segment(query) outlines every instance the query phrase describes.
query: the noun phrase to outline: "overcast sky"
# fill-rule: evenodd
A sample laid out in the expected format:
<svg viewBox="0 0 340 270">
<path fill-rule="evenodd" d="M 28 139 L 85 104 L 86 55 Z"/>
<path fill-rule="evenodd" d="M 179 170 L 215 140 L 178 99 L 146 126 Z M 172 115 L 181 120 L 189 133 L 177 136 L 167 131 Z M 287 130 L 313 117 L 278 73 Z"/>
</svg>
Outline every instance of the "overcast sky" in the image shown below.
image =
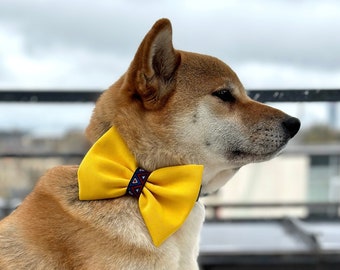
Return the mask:
<svg viewBox="0 0 340 270">
<path fill-rule="evenodd" d="M 79 0 L 68 1 L 62 0 L 0 0 L 0 88 L 24 88 L 30 89 L 61 88 L 73 88 L 104 89 L 114 82 L 127 68 L 141 40 L 156 20 L 162 17 L 168 17 L 173 23 L 173 39 L 175 48 L 207 54 L 216 56 L 231 66 L 238 74 L 247 89 L 262 88 L 340 88 L 340 1 L 322 0 L 317 1 L 309 0 L 236 0 L 232 1 L 172 0 L 167 1 L 155 0 L 103 0 L 99 1 Z M 21 125 L 23 121 L 12 119 L 6 122 L 5 115 L 18 113 L 17 107 L 0 104 L 0 128 Z M 90 105 L 70 112 L 68 117 L 81 126 L 89 120 Z M 43 108 L 41 104 L 39 110 L 28 106 L 20 108 L 24 114 L 29 110 L 33 115 L 35 110 L 39 111 Z M 46 117 L 47 122 L 57 121 L 58 115 L 51 113 L 50 118 Z M 37 128 L 44 125 L 39 122 L 31 125 Z"/>
</svg>

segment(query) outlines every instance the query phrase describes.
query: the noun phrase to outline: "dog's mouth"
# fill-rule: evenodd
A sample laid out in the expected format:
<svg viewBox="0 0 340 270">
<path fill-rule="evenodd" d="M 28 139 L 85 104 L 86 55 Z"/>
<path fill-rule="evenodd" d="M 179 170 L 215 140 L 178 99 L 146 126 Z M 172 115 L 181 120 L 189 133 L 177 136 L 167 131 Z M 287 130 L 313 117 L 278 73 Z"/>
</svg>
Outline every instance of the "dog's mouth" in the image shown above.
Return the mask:
<svg viewBox="0 0 340 270">
<path fill-rule="evenodd" d="M 255 151 L 251 151 L 235 150 L 231 151 L 231 154 L 234 156 L 256 156 L 260 157 L 265 156 L 270 156 L 278 154 L 285 146 L 285 144 L 277 149 L 272 151 L 261 151 L 257 152 Z"/>
<path fill-rule="evenodd" d="M 240 149 L 235 149 L 227 152 L 227 157 L 228 157 L 232 160 L 239 161 L 243 163 L 258 162 L 266 161 L 280 154 L 282 150 L 283 150 L 287 143 L 288 142 L 286 142 L 277 147 L 274 150 L 273 148 L 253 149 L 246 150 Z"/>
</svg>

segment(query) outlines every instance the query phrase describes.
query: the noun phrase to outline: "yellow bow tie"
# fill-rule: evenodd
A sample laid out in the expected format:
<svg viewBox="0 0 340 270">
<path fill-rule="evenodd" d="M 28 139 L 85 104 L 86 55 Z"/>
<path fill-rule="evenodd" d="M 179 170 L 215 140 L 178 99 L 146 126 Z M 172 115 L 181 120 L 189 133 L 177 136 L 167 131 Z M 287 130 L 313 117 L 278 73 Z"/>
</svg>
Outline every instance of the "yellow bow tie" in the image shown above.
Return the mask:
<svg viewBox="0 0 340 270">
<path fill-rule="evenodd" d="M 127 146 L 115 128 L 112 127 L 95 143 L 86 155 L 80 165 L 78 170 L 79 200 L 94 200 L 114 198 L 123 196 L 127 194 L 138 198 L 139 209 L 155 246 L 159 246 L 171 235 L 181 227 L 192 209 L 199 195 L 203 170 L 203 165 L 184 165 L 160 168 L 150 173 L 138 167 L 136 160 L 130 152 Z"/>
</svg>

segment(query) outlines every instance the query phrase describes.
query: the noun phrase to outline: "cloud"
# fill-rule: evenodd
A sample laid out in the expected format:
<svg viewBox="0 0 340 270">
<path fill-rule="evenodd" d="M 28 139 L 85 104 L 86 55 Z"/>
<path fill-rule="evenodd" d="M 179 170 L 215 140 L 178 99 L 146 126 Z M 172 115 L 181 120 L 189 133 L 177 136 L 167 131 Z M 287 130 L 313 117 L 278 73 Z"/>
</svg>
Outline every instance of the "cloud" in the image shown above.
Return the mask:
<svg viewBox="0 0 340 270">
<path fill-rule="evenodd" d="M 340 86 L 340 68 L 332 70 L 323 69 L 321 68 L 307 67 L 302 69 L 297 66 L 289 64 L 268 63 L 250 62 L 234 65 L 234 69 L 237 73 L 245 88 L 260 89 L 296 89 L 313 88 L 324 89 L 338 87 Z"/>
<path fill-rule="evenodd" d="M 328 0 L 324 1 L 263 1 L 259 0 L 229 1 L 216 0 L 154 1 L 120 0 L 114 1 L 104 0 L 95 2 L 87 0 L 77 1 L 1 0 L 0 5 L 0 33 L 1 39 L 0 50 L 2 77 L 0 87 L 47 88 L 51 87 L 74 88 L 105 88 L 117 79 L 127 68 L 140 42 L 155 20 L 161 17 L 170 17 L 173 23 L 174 41 L 175 48 L 213 55 L 226 62 L 237 71 L 247 87 L 316 87 L 339 87 L 340 57 L 338 50 L 340 46 L 340 36 L 337 31 L 340 27 L 340 2 Z"/>
<path fill-rule="evenodd" d="M 133 7 L 131 2 L 117 1 L 101 1 L 97 2 L 87 1 L 40 1 L 36 0 L 28 1 L 17 0 L 11 1 L 5 0 L 0 3 L 0 21 L 12 30 L 18 32 L 24 36 L 25 48 L 28 53 L 36 53 L 42 50 L 54 47 L 72 47 L 102 51 L 113 51 L 121 53 L 125 53 L 131 48 L 135 49 L 133 42 L 126 42 L 130 37 L 135 37 L 138 29 L 146 31 L 151 25 L 144 23 L 145 19 L 151 10 L 145 13 L 141 12 L 136 1 Z M 145 3 L 146 7 L 151 3 Z"/>
<path fill-rule="evenodd" d="M 37 54 L 56 48 L 80 49 L 91 52 L 98 51 L 109 54 L 115 53 L 131 57 L 144 35 L 156 19 L 164 16 L 172 18 L 174 29 L 174 36 L 175 44 L 188 50 L 200 51 L 219 56 L 225 61 L 229 60 L 233 63 L 251 61 L 287 63 L 302 66 L 318 66 L 331 69 L 339 67 L 340 55 L 337 51 L 340 44 L 340 36 L 337 31 L 340 27 L 340 3 L 335 1 L 192 1 L 96 1 L 37 1 L 2 0 L 0 6 L 0 22 L 23 36 L 23 43 L 26 53 Z"/>
<path fill-rule="evenodd" d="M 220 58 L 234 62 L 255 62 L 292 64 L 303 67 L 339 68 L 340 54 L 336 52 L 340 45 L 340 36 L 337 31 L 340 27 L 340 3 L 333 1 L 233 1 L 231 6 L 217 9 L 213 14 L 206 12 L 192 17 L 186 28 L 190 30 L 190 35 L 180 31 L 181 39 L 186 43 L 196 44 L 199 50 L 205 51 L 210 54 L 216 53 Z"/>
</svg>

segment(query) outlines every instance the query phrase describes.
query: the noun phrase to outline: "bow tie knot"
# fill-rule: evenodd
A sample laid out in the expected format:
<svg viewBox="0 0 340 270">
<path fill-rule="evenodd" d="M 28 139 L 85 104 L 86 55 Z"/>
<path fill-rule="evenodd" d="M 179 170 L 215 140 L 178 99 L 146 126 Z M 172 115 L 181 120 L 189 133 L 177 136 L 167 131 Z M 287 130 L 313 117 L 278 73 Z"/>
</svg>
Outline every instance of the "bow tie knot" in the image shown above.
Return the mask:
<svg viewBox="0 0 340 270">
<path fill-rule="evenodd" d="M 127 194 L 134 197 L 139 198 L 145 185 L 148 178 L 151 173 L 143 169 L 138 167 L 134 173 L 128 185 L 126 194 Z"/>
<path fill-rule="evenodd" d="M 137 198 L 140 211 L 153 243 L 157 246 L 161 245 L 166 239 L 180 228 L 190 213 L 199 195 L 203 170 L 203 165 L 184 165 L 160 168 L 154 171 L 150 172 L 138 167 L 136 160 L 121 137 L 116 129 L 112 127 L 94 144 L 85 156 L 80 165 L 78 171 L 79 200 L 94 200 L 118 198 L 127 194 Z"/>
</svg>

